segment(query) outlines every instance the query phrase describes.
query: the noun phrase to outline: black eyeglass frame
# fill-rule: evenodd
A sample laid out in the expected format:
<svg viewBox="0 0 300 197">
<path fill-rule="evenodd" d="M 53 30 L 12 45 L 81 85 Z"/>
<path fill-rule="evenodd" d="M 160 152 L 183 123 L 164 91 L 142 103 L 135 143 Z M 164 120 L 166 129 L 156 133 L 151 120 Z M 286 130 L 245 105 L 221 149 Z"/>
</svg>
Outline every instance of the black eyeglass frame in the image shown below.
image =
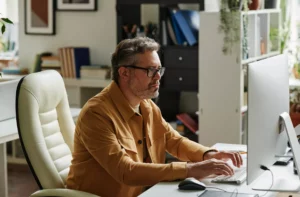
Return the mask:
<svg viewBox="0 0 300 197">
<path fill-rule="evenodd" d="M 145 70 L 147 71 L 147 76 L 150 78 L 154 77 L 159 71 L 160 76 L 162 77 L 165 71 L 165 67 L 161 67 L 158 69 L 150 67 L 151 68 L 145 68 L 133 65 L 126 65 L 121 67 L 130 68 Z M 152 76 L 148 73 L 152 73 L 151 72 L 153 73 Z"/>
</svg>

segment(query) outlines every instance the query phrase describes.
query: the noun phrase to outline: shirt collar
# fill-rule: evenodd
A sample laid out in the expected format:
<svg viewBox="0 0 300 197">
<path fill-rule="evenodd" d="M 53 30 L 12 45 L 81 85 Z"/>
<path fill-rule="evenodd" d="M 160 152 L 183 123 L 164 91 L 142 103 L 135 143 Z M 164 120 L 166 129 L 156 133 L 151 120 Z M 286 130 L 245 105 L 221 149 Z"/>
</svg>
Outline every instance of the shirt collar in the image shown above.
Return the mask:
<svg viewBox="0 0 300 197">
<path fill-rule="evenodd" d="M 110 94 L 111 98 L 114 104 L 116 105 L 117 109 L 120 113 L 126 122 L 127 121 L 135 114 L 135 113 L 130 104 L 122 92 L 117 84 L 116 84 L 113 80 L 109 86 L 110 92 Z"/>
<path fill-rule="evenodd" d="M 113 80 L 109 86 L 110 92 L 110 96 L 113 102 L 116 106 L 118 110 L 126 122 L 127 121 L 134 115 L 135 115 L 135 112 L 126 98 L 117 84 L 116 84 Z M 146 99 L 141 101 L 140 106 L 141 110 L 141 114 L 145 117 L 149 116 L 151 109 L 151 107 L 149 101 Z"/>
</svg>

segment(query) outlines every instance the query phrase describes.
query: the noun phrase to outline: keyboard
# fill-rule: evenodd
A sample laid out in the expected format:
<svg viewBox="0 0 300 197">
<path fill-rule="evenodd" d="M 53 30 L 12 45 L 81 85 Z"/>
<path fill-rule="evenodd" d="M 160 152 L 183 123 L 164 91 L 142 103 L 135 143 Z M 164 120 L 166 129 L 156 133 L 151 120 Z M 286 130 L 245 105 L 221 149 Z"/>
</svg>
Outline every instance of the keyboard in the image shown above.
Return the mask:
<svg viewBox="0 0 300 197">
<path fill-rule="evenodd" d="M 214 178 L 213 179 L 211 182 L 216 183 L 226 183 L 241 184 L 245 181 L 247 176 L 246 168 L 244 165 L 243 167 L 237 168 L 235 166 L 234 171 L 234 175 L 230 176 L 221 175 Z"/>
</svg>

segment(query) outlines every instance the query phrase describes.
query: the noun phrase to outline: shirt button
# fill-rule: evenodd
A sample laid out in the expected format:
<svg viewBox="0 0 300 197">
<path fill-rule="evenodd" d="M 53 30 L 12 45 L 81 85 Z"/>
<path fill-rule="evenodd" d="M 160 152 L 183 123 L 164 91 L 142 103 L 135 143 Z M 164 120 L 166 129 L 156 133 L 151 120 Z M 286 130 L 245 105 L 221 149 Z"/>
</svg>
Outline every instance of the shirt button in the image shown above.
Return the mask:
<svg viewBox="0 0 300 197">
<path fill-rule="evenodd" d="M 138 140 L 138 144 L 142 144 L 142 140 Z"/>
</svg>

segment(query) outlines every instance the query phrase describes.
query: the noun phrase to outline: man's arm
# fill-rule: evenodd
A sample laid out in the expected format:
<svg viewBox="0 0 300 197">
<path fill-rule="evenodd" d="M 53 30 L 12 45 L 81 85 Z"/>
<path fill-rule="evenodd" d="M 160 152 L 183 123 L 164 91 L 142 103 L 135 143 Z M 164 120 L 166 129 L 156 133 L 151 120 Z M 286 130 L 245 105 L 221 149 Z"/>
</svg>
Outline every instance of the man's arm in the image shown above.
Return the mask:
<svg viewBox="0 0 300 197">
<path fill-rule="evenodd" d="M 114 178 L 121 183 L 137 186 L 140 185 L 152 185 L 162 181 L 167 181 L 186 178 L 187 174 L 186 162 L 177 162 L 170 164 L 151 164 L 136 162 L 131 159 L 125 149 L 122 148 L 115 133 L 111 120 L 90 110 L 88 110 L 78 126 L 78 134 L 81 140 L 90 153 L 101 166 Z"/>
<path fill-rule="evenodd" d="M 166 150 L 172 155 L 178 158 L 179 160 L 184 161 L 189 161 L 196 162 L 203 161 L 203 157 L 205 153 L 211 150 L 215 150 L 210 148 L 194 142 L 182 136 L 175 130 L 164 120 L 162 120 L 162 122 L 167 130 L 168 131 L 165 135 L 166 139 Z"/>
<path fill-rule="evenodd" d="M 156 119 L 155 123 L 163 125 L 162 126 L 163 130 L 157 131 L 164 133 L 165 137 L 166 145 L 166 151 L 170 153 L 173 156 L 177 158 L 182 161 L 189 161 L 196 162 L 203 161 L 203 156 L 208 152 L 212 150 L 217 151 L 215 150 L 210 148 L 194 142 L 180 135 L 177 131 L 172 128 L 170 124 L 166 122 L 162 116 L 160 109 L 158 107 L 153 101 L 149 100 L 150 105 L 151 104 L 153 111 L 153 115 Z"/>
</svg>

